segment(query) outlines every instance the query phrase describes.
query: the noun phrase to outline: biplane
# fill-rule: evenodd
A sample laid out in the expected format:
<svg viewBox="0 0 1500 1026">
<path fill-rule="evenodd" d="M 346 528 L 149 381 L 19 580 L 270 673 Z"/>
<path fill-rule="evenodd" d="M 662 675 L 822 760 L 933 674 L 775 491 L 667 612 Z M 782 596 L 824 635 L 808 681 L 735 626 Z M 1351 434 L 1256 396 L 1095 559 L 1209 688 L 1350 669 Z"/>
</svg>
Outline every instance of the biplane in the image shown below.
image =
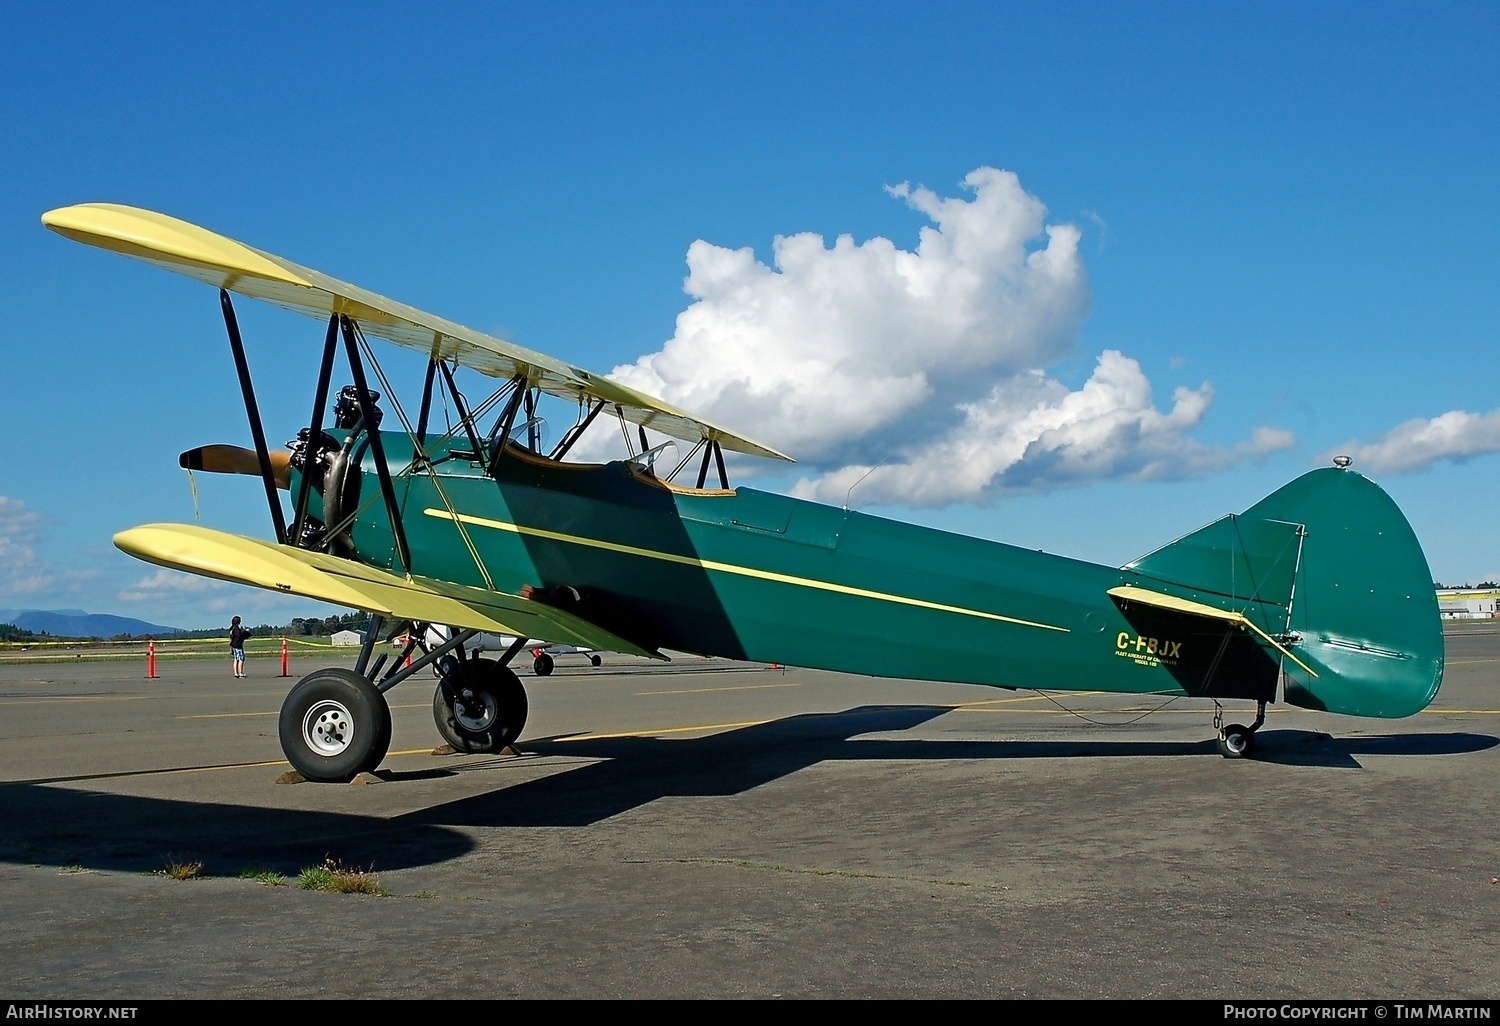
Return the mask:
<svg viewBox="0 0 1500 1026">
<path fill-rule="evenodd" d="M 152 564 L 367 611 L 372 619 L 354 667 L 318 669 L 293 685 L 280 711 L 279 738 L 289 762 L 309 780 L 344 781 L 381 763 L 391 739 L 387 692 L 427 667 L 437 668 L 433 715 L 440 735 L 459 752 L 499 752 L 518 738 L 528 717 L 528 694 L 510 663 L 521 652 L 552 644 L 659 659 L 673 651 L 890 677 L 999 687 L 1188 696 L 1213 700 L 1220 753 L 1234 759 L 1251 754 L 1269 702 L 1356 716 L 1405 717 L 1427 706 L 1443 679 L 1443 646 L 1437 602 L 1422 548 L 1397 504 L 1344 460 L 1302 475 L 1239 514 L 1230 514 L 1118 568 L 902 523 L 729 483 L 724 453 L 789 460 L 773 447 L 565 362 L 433 316 L 170 216 L 121 205 L 88 203 L 49 211 L 41 220 L 53 232 L 197 279 L 217 288 L 254 447 L 204 446 L 181 454 L 182 466 L 260 477 L 275 537 L 267 541 L 186 524 L 155 523 L 119 532 L 117 547 Z M 231 294 L 327 320 L 309 420 L 284 451 L 268 448 Z M 415 350 L 428 360 L 415 417 L 395 397 L 370 338 Z M 629 458 L 592 464 L 567 459 L 580 437 L 613 421 L 623 431 Z M 540 443 L 535 410 L 543 394 L 577 404 L 577 419 L 550 449 Z M 494 394 L 470 407 L 454 379 L 463 367 L 495 380 Z M 515 639 L 496 659 L 464 649 L 481 632 Z M 1253 723 L 1224 725 L 1222 701 L 1256 702 Z M 457 413 L 445 431 L 434 428 L 434 396 Z M 405 634 L 401 656 L 375 655 L 378 640 Z M 341 350 L 351 383 L 330 395 Z M 449 625 L 447 640 L 428 644 L 428 625 Z M 667 461 L 668 441 L 688 451 Z"/>
</svg>

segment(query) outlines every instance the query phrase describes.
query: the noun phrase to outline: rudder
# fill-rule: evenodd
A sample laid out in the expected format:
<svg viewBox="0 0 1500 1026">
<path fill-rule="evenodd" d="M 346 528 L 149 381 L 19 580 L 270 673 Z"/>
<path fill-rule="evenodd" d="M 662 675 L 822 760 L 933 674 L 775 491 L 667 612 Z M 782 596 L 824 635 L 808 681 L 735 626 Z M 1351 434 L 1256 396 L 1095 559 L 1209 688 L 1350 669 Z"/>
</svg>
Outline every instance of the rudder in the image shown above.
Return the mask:
<svg viewBox="0 0 1500 1026">
<path fill-rule="evenodd" d="M 1436 694 L 1443 674 L 1443 642 L 1436 596 L 1425 556 L 1404 514 L 1381 488 L 1359 474 L 1343 468 L 1327 468 L 1305 473 L 1239 515 L 1224 518 L 1126 566 L 1144 578 L 1191 590 L 1192 598 L 1241 613 L 1267 634 L 1278 638 L 1299 664 L 1282 659 L 1286 701 L 1307 708 L 1360 716 L 1404 717 L 1422 710 Z"/>
</svg>

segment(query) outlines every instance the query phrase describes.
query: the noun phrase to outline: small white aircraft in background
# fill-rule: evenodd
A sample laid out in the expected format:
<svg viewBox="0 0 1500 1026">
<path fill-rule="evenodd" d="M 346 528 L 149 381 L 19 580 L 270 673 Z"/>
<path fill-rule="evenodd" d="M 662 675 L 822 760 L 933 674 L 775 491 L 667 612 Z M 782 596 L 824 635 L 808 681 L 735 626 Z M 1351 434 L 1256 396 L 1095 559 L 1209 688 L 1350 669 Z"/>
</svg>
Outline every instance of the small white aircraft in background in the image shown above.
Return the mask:
<svg viewBox="0 0 1500 1026">
<path fill-rule="evenodd" d="M 564 655 L 585 654 L 594 668 L 602 665 L 602 657 L 592 649 L 564 644 L 541 646 L 532 646 L 531 651 L 533 656 L 532 669 L 537 676 L 548 676 L 554 671 L 556 657 Z M 527 640 L 505 635 L 477 633 L 459 646 L 463 650 L 457 657 L 462 659 L 467 653 L 496 652 L 504 653 L 517 647 L 518 640 L 523 643 Z M 447 643 L 452 635 L 452 629 L 443 625 L 429 625 L 424 640 L 426 649 L 430 651 Z M 404 648 L 407 643 L 406 636 L 398 636 L 391 641 L 396 647 Z"/>
</svg>

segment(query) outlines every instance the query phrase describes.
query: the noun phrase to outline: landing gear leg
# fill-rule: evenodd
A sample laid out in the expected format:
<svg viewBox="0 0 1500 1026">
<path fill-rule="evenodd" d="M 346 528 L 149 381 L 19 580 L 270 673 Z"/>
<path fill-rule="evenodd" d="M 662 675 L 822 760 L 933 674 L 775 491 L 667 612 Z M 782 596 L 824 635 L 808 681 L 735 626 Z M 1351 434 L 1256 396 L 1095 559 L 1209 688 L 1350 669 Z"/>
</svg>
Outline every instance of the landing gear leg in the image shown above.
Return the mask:
<svg viewBox="0 0 1500 1026">
<path fill-rule="evenodd" d="M 1230 759 L 1248 758 L 1255 750 L 1255 733 L 1264 724 L 1266 705 L 1266 701 L 1259 701 L 1256 720 L 1249 726 L 1231 724 L 1220 728 L 1217 742 L 1218 750 L 1223 757 Z M 1222 708 L 1216 712 L 1216 726 L 1222 719 Z"/>
</svg>

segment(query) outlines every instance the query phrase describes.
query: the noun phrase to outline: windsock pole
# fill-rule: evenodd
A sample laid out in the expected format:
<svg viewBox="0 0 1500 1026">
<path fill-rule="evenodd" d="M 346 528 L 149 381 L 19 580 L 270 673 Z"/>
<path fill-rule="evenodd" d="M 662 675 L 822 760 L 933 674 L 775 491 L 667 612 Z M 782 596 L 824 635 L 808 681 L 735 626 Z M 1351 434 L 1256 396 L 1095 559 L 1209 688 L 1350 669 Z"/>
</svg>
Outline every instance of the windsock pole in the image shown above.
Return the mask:
<svg viewBox="0 0 1500 1026">
<path fill-rule="evenodd" d="M 289 648 L 287 639 L 284 636 L 281 640 L 281 668 L 280 677 L 290 677 L 289 666 Z"/>
<path fill-rule="evenodd" d="M 156 667 L 156 651 L 154 639 L 148 639 L 148 655 L 147 679 L 159 679 Z"/>
</svg>

